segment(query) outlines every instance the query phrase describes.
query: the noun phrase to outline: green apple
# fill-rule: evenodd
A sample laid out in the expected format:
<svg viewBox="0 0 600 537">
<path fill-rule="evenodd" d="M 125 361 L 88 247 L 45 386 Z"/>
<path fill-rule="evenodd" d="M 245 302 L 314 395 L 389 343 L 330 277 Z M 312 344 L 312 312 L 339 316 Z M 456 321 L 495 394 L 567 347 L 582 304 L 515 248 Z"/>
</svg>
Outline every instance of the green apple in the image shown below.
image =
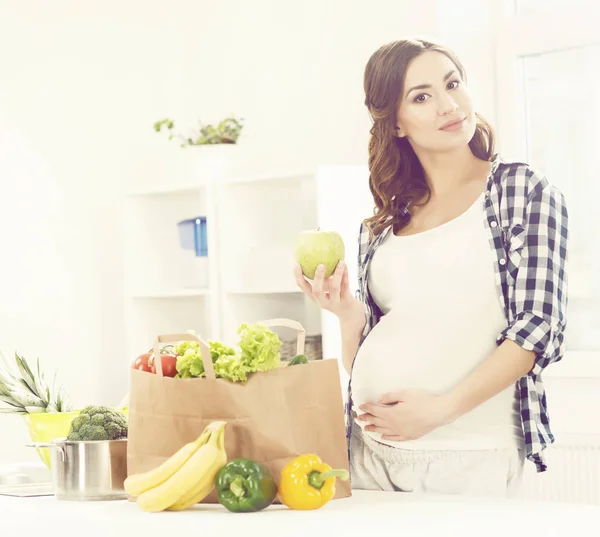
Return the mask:
<svg viewBox="0 0 600 537">
<path fill-rule="evenodd" d="M 307 230 L 300 233 L 297 237 L 295 243 L 294 255 L 295 259 L 300 265 L 305 276 L 310 279 L 314 279 L 317 267 L 321 264 L 325 265 L 326 271 L 325 277 L 329 277 L 333 273 L 339 261 L 343 260 L 345 255 L 345 247 L 342 237 L 336 231 L 326 231 L 318 228 L 314 230 Z"/>
</svg>

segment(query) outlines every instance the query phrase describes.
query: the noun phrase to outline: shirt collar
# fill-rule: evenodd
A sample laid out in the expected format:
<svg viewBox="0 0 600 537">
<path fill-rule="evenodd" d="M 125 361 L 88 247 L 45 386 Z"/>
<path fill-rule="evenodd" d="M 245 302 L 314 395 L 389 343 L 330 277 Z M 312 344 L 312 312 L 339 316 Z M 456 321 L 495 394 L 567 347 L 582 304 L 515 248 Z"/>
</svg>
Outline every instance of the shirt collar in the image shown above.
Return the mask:
<svg viewBox="0 0 600 537">
<path fill-rule="evenodd" d="M 494 176 L 498 170 L 501 164 L 502 165 L 519 162 L 522 161 L 512 160 L 506 160 L 501 157 L 499 153 L 496 153 L 493 157 L 491 161 L 492 165 L 489 176 L 489 180 L 492 181 Z M 388 233 L 392 226 L 391 224 L 383 229 L 379 236 L 383 239 Z M 399 209 L 406 214 L 411 203 L 409 202 Z M 386 221 L 390 221 L 392 218 L 392 216 L 388 216 Z"/>
</svg>

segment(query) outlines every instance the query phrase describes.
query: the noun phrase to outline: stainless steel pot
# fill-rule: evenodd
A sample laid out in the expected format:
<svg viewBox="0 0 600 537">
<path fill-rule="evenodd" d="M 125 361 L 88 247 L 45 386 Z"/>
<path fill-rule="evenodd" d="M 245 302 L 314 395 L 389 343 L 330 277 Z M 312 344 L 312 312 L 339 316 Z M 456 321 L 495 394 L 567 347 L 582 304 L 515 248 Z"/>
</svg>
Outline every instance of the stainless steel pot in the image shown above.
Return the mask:
<svg viewBox="0 0 600 537">
<path fill-rule="evenodd" d="M 127 498 L 123 485 L 127 475 L 127 439 L 108 441 L 69 441 L 64 438 L 54 439 L 51 443 L 40 443 L 26 444 L 30 447 L 43 448 L 51 448 L 51 465 L 55 497 L 60 500 L 118 500 Z"/>
</svg>

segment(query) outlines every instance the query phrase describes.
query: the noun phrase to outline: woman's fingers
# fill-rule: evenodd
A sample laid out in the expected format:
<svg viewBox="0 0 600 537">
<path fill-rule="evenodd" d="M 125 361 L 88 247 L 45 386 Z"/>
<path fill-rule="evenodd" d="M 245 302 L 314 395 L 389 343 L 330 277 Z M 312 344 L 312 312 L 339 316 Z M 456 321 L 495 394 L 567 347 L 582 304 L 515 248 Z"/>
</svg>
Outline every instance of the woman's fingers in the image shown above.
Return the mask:
<svg viewBox="0 0 600 537">
<path fill-rule="evenodd" d="M 373 425 L 379 427 L 384 427 L 387 425 L 387 421 L 382 418 L 373 415 L 368 413 L 358 415 L 356 419 L 359 421 L 364 422 L 369 425 Z"/>
<path fill-rule="evenodd" d="M 295 279 L 298 286 L 310 299 L 314 301 L 313 288 L 309 282 L 305 279 L 300 265 L 296 264 L 294 271 Z"/>
<path fill-rule="evenodd" d="M 319 304 L 323 307 L 326 303 L 328 298 L 326 293 L 325 276 L 325 269 L 324 265 L 319 265 L 316 271 L 314 279 L 312 283 L 312 291 L 313 295 Z"/>
<path fill-rule="evenodd" d="M 348 268 L 346 264 L 344 263 L 342 276 L 341 283 L 340 295 L 342 300 L 345 300 L 352 297 L 351 292 L 349 286 L 349 281 Z"/>
<path fill-rule="evenodd" d="M 344 265 L 343 261 L 340 261 L 337 266 L 328 283 L 329 285 L 329 293 L 332 304 L 339 304 L 341 299 L 340 294 L 342 280 L 344 272 Z"/>
<path fill-rule="evenodd" d="M 309 282 L 305 279 L 299 264 L 295 265 L 295 279 L 298 286 L 306 295 L 323 308 L 331 311 L 336 309 L 344 299 L 350 297 L 349 282 L 347 266 L 344 261 L 340 261 L 337 266 L 333 274 L 328 278 L 325 277 L 326 270 L 324 266 L 320 265 L 317 269 L 313 280 Z"/>
</svg>

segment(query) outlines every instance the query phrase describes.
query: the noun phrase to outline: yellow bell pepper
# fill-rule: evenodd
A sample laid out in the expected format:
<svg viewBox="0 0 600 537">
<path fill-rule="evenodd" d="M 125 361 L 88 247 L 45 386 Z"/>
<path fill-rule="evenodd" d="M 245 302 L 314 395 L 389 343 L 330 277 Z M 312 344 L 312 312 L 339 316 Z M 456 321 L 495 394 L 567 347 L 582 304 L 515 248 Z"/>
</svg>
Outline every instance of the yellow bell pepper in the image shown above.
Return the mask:
<svg viewBox="0 0 600 537">
<path fill-rule="evenodd" d="M 290 461 L 282 470 L 278 493 L 281 502 L 293 510 L 310 510 L 320 508 L 335 496 L 335 481 L 336 477 L 346 481 L 349 477 L 348 470 L 334 470 L 320 459 L 316 454 L 305 454 Z"/>
</svg>

